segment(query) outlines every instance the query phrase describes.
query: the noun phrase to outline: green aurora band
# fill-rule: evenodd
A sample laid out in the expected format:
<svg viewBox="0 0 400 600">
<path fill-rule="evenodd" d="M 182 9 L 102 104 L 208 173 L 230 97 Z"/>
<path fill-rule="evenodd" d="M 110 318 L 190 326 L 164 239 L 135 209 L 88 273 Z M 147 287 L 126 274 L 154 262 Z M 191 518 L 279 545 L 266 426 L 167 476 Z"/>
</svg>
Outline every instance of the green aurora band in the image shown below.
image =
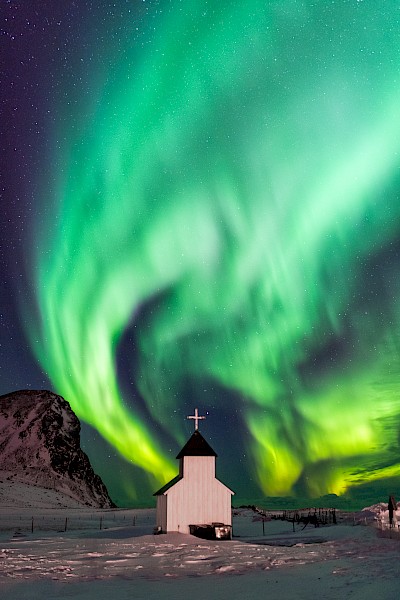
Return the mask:
<svg viewBox="0 0 400 600">
<path fill-rule="evenodd" d="M 160 484 L 173 477 L 176 468 L 156 431 L 164 431 L 180 443 L 183 439 L 182 420 L 169 418 L 184 402 L 187 381 L 194 387 L 211 380 L 231 398 L 231 405 L 243 418 L 242 440 L 248 451 L 248 468 L 263 493 L 271 495 L 342 493 L 363 483 L 381 480 L 399 474 L 400 374 L 400 279 L 394 253 L 399 247 L 400 34 L 398 2 L 254 1 L 150 3 L 140 19 L 125 23 L 128 42 L 123 54 L 93 83 L 96 94 L 92 108 L 85 106 L 80 132 L 63 132 L 67 139 L 50 240 L 44 233 L 36 258 L 35 279 L 39 319 L 29 333 L 34 350 L 58 392 L 65 396 L 80 418 L 91 424 L 123 455 Z M 126 328 L 135 328 L 134 381 L 141 399 L 123 397 L 117 374 L 117 353 Z"/>
</svg>

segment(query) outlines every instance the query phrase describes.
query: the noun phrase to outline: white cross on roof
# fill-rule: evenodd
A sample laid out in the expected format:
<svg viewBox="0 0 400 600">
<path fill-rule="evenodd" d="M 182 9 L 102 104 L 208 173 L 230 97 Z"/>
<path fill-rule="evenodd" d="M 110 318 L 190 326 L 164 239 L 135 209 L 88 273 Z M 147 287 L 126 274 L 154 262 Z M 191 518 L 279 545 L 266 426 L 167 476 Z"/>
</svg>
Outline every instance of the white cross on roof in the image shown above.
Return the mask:
<svg viewBox="0 0 400 600">
<path fill-rule="evenodd" d="M 192 416 L 187 416 L 187 419 L 193 419 L 195 422 L 195 431 L 198 430 L 198 421 L 206 419 L 206 417 L 204 416 L 199 416 L 198 412 L 198 408 L 195 408 L 195 414 Z"/>
</svg>

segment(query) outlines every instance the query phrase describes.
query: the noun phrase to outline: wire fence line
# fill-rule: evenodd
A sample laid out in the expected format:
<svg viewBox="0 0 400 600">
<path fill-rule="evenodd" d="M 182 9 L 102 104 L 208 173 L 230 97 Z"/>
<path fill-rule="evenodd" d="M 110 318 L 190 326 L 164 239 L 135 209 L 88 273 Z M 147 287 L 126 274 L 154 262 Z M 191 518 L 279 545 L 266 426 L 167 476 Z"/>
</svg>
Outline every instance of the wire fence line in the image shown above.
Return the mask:
<svg viewBox="0 0 400 600">
<path fill-rule="evenodd" d="M 60 532 L 84 530 L 97 530 L 128 527 L 152 527 L 155 522 L 155 511 L 150 510 L 134 509 L 130 510 L 124 509 L 97 511 L 79 511 L 70 510 L 42 511 L 33 509 L 30 511 L 6 513 L 0 512 L 0 532 L 13 532 L 17 535 L 29 532 Z"/>
</svg>

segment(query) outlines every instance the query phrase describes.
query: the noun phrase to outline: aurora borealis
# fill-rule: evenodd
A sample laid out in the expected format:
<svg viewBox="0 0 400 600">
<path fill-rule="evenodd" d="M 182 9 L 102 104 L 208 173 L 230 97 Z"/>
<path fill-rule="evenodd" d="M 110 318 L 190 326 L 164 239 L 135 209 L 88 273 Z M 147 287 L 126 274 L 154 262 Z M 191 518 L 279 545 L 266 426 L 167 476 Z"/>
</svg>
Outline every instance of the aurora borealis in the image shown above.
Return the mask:
<svg viewBox="0 0 400 600">
<path fill-rule="evenodd" d="M 202 429 L 221 457 L 224 478 L 232 488 L 265 496 L 344 494 L 366 486 L 384 485 L 399 476 L 400 380 L 400 169 L 400 6 L 393 0 L 307 1 L 122 1 L 69 3 L 55 15 L 51 4 L 34 2 L 30 22 L 47 23 L 40 35 L 49 42 L 30 78 L 36 78 L 47 101 L 30 118 L 41 123 L 40 136 L 23 140 L 31 159 L 29 181 L 15 177 L 12 216 L 25 209 L 29 234 L 22 247 L 24 292 L 16 303 L 24 337 L 53 390 L 67 398 L 75 412 L 143 475 L 128 484 L 133 498 L 143 498 L 176 473 L 175 455 L 191 429 L 184 417 L 196 406 L 211 414 Z M 26 27 L 23 3 L 10 1 L 5 9 L 19 15 L 18 28 Z M 5 38 L 14 49 L 9 14 Z M 8 359 L 15 374 L 24 366 Z M 3 362 L 8 334 L 2 333 Z"/>
</svg>

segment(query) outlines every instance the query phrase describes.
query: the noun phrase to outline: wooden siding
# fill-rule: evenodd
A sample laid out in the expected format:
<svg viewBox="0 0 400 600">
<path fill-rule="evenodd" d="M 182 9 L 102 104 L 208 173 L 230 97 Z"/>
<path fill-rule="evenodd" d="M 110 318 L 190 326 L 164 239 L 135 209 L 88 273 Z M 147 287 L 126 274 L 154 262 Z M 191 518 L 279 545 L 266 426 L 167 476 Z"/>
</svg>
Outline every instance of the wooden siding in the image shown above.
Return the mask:
<svg viewBox="0 0 400 600">
<path fill-rule="evenodd" d="M 189 524 L 203 524 L 215 522 L 221 522 L 231 526 L 231 497 L 233 492 L 215 478 L 215 456 L 185 456 L 183 460 L 183 478 L 164 493 L 167 499 L 166 506 L 160 502 L 160 521 L 157 513 L 157 525 L 159 521 L 163 531 L 178 531 L 184 533 L 189 533 Z M 166 511 L 166 528 L 163 527 L 164 517 L 161 512 Z"/>
<path fill-rule="evenodd" d="M 204 481 L 215 478 L 215 465 L 216 461 L 214 456 L 185 456 L 183 459 L 183 477 L 189 481 Z"/>
<path fill-rule="evenodd" d="M 167 530 L 167 496 L 163 495 L 157 496 L 156 517 L 156 527 L 161 529 L 161 531 L 166 532 Z"/>
</svg>

